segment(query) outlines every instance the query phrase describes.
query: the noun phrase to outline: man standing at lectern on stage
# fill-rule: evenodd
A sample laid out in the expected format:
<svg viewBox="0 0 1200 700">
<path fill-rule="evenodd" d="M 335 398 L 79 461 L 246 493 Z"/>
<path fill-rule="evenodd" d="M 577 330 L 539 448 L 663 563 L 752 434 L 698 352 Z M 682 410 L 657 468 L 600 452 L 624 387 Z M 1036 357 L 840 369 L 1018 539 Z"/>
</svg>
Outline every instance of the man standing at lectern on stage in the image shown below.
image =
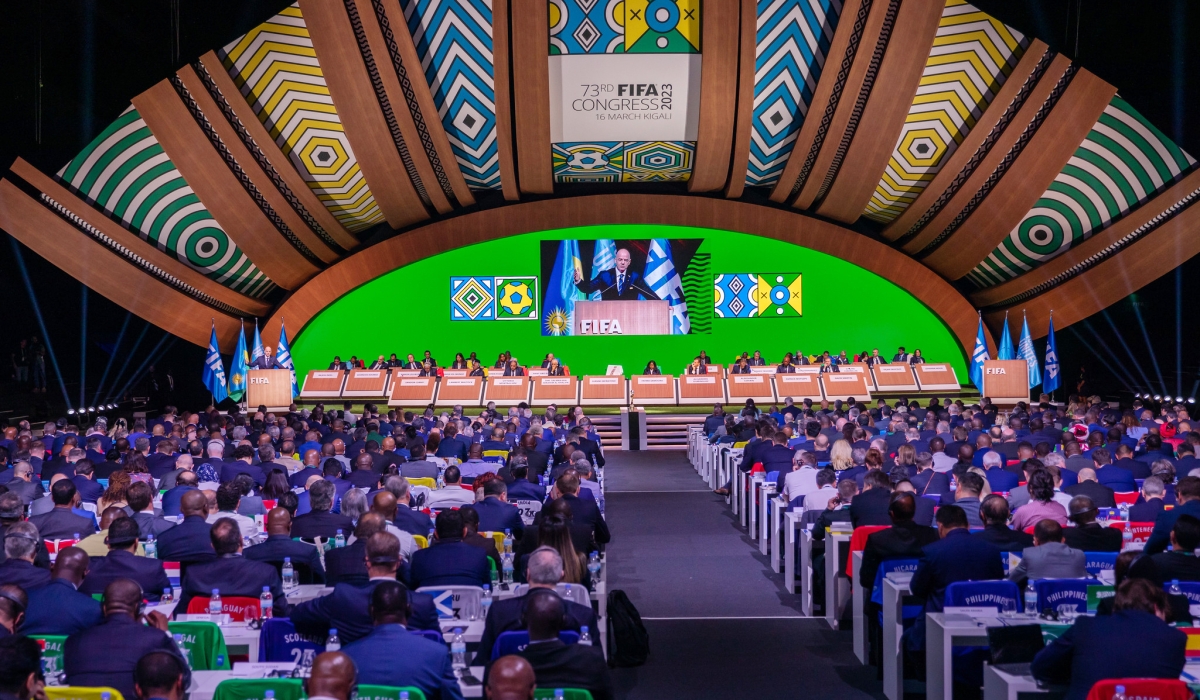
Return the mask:
<svg viewBox="0 0 1200 700">
<path fill-rule="evenodd" d="M 271 346 L 263 346 L 263 356 L 251 361 L 250 365 L 250 369 L 257 369 L 261 370 L 274 369 L 286 369 L 279 361 L 273 353 Z"/>
<path fill-rule="evenodd" d="M 629 269 L 631 262 L 631 256 L 628 249 L 622 248 L 617 251 L 615 257 L 616 265 L 615 269 L 604 270 L 589 280 L 584 280 L 581 271 L 577 266 L 575 272 L 575 283 L 581 291 L 588 294 L 599 291 L 603 300 L 637 300 L 641 297 L 652 300 L 658 300 L 659 296 L 646 287 L 641 274 Z"/>
</svg>

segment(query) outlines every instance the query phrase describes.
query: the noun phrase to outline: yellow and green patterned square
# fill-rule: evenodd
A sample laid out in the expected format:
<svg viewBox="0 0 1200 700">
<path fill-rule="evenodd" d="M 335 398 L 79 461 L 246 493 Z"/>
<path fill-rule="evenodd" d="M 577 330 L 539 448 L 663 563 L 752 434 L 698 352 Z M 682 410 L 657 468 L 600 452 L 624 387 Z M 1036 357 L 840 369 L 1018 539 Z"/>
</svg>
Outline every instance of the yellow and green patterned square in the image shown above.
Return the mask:
<svg viewBox="0 0 1200 700">
<path fill-rule="evenodd" d="M 802 315 L 801 274 L 790 273 L 777 273 L 767 274 L 759 273 L 754 300 L 757 304 L 759 317 L 785 317 Z"/>
</svg>

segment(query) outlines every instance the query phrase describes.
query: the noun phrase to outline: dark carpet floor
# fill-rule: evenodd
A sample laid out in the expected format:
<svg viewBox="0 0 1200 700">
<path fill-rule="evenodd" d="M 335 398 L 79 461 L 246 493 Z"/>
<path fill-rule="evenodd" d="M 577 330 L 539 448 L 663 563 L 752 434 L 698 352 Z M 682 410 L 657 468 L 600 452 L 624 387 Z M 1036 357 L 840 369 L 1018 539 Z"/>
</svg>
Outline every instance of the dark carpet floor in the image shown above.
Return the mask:
<svg viewBox="0 0 1200 700">
<path fill-rule="evenodd" d="M 786 593 L 781 576 L 772 572 L 768 561 L 738 527 L 723 498 L 712 494 L 687 462 L 684 452 L 613 452 L 606 468 L 606 518 L 614 539 L 608 549 L 608 587 L 625 590 L 643 617 L 651 638 L 651 660 L 642 667 L 613 671 L 619 698 L 633 700 L 672 698 L 758 698 L 763 697 L 882 698 L 881 687 L 874 669 L 860 665 L 853 655 L 851 633 L 831 631 L 822 619 L 800 618 L 798 597 Z"/>
</svg>

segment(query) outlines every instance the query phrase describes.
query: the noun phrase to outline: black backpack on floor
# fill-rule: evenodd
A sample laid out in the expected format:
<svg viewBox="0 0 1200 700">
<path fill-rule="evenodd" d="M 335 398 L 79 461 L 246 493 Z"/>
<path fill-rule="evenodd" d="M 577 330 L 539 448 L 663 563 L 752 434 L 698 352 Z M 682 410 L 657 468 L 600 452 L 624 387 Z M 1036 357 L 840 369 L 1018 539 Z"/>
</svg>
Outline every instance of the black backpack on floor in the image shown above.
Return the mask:
<svg viewBox="0 0 1200 700">
<path fill-rule="evenodd" d="M 607 615 L 607 631 L 608 663 L 609 667 L 633 667 L 643 665 L 647 660 L 650 650 L 648 633 L 636 608 L 623 590 L 613 590 L 608 594 Z"/>
</svg>

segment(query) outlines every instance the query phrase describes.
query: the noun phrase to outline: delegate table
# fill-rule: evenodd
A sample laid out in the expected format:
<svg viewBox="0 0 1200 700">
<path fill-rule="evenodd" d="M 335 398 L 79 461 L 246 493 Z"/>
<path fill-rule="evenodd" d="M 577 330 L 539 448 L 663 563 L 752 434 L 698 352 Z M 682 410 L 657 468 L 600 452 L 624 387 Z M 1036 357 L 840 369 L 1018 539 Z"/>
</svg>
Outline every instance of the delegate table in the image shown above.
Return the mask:
<svg viewBox="0 0 1200 700">
<path fill-rule="evenodd" d="M 732 374 L 727 377 L 727 390 L 729 401 L 733 403 L 744 403 L 746 399 L 752 399 L 760 403 L 770 403 L 776 400 L 772 387 L 771 376 L 766 374 Z"/>
<path fill-rule="evenodd" d="M 503 405 L 529 401 L 530 381 L 529 376 L 495 376 L 489 377 L 485 387 L 484 398 L 485 403 L 493 401 Z"/>
<path fill-rule="evenodd" d="M 911 366 L 905 363 L 897 363 L 893 364 L 879 365 L 871 368 L 875 386 L 879 392 L 906 392 L 917 391 L 919 387 Z"/>
<path fill-rule="evenodd" d="M 870 394 L 865 366 L 856 367 L 848 364 L 841 372 L 820 375 L 822 387 L 825 395 L 830 401 L 843 400 L 852 397 L 859 401 L 865 401 L 870 398 Z"/>
<path fill-rule="evenodd" d="M 765 555 L 769 554 L 771 513 L 771 504 L 776 486 L 774 482 L 763 481 L 759 485 L 759 494 L 758 537 L 760 554 Z"/>
<path fill-rule="evenodd" d="M 778 374 L 774 376 L 775 389 L 781 400 L 789 397 L 798 403 L 806 399 L 818 402 L 824 399 L 818 374 L 808 372 L 791 374 Z"/>
<path fill-rule="evenodd" d="M 589 405 L 619 405 L 623 406 L 629 404 L 628 383 L 624 376 L 614 375 L 586 375 L 583 379 L 581 391 L 581 401 Z"/>
<path fill-rule="evenodd" d="M 676 405 L 678 397 L 676 380 L 673 376 L 665 375 L 634 375 L 630 377 L 630 402 L 642 405 Z"/>
<path fill-rule="evenodd" d="M 465 406 L 477 406 L 481 405 L 481 399 L 484 386 L 484 378 L 476 376 L 470 377 L 443 377 L 439 383 L 436 400 L 436 404 L 441 406 L 461 404 Z"/>
<path fill-rule="evenodd" d="M 888 573 L 883 579 L 882 606 L 882 654 L 884 694 L 888 700 L 903 700 L 904 695 L 902 633 L 902 606 L 903 598 L 911 593 L 909 586 L 912 576 L 909 572 Z"/>
<path fill-rule="evenodd" d="M 341 370 L 311 370 L 306 377 L 300 394 L 300 398 L 336 398 L 341 396 L 343 386 L 345 382 L 347 373 Z"/>
<path fill-rule="evenodd" d="M 700 404 L 729 403 L 725 394 L 724 382 L 717 367 L 718 372 L 713 372 L 703 375 L 680 375 L 679 380 L 679 392 L 678 403 L 683 404 Z M 710 370 L 715 366 L 709 365 Z"/>
<path fill-rule="evenodd" d="M 837 576 L 840 566 L 840 562 L 844 562 L 852 535 L 851 532 L 830 531 L 825 534 L 825 618 L 830 627 L 835 630 L 839 629 L 838 605 L 839 601 L 838 590 L 840 588 Z"/>
<path fill-rule="evenodd" d="M 532 392 L 530 404 L 536 406 L 546 406 L 552 404 L 575 404 L 579 402 L 579 384 L 578 377 L 572 376 L 531 376 Z"/>
<path fill-rule="evenodd" d="M 392 377 L 388 403 L 389 407 L 418 406 L 424 406 L 433 402 L 438 386 L 437 379 L 433 377 L 416 377 L 396 375 Z"/>
<path fill-rule="evenodd" d="M 387 396 L 386 390 L 389 380 L 389 371 L 385 369 L 354 369 L 349 372 L 342 393 L 342 397 L 360 397 L 377 398 Z"/>
</svg>

